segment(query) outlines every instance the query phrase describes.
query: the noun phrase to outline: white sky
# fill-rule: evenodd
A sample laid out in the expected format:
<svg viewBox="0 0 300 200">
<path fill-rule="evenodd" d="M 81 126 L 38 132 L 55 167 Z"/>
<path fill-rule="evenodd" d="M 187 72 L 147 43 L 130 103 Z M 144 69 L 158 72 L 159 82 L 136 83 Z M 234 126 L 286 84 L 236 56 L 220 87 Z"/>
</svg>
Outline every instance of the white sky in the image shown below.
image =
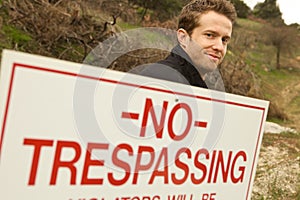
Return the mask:
<svg viewBox="0 0 300 200">
<path fill-rule="evenodd" d="M 300 24 L 300 1 L 298 0 L 277 0 L 277 2 L 282 13 L 282 17 L 284 20 L 286 24 L 296 23 Z M 259 2 L 264 2 L 264 0 L 243 0 L 251 9 Z"/>
</svg>

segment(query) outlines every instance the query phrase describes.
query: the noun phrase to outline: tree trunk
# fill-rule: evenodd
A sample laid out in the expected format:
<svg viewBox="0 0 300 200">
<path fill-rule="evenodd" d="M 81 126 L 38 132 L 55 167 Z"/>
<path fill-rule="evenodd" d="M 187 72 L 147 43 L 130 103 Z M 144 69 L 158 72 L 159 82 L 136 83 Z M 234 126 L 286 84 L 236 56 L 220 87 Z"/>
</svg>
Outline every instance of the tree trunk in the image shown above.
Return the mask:
<svg viewBox="0 0 300 200">
<path fill-rule="evenodd" d="M 282 47 L 278 46 L 277 46 L 276 50 L 277 48 L 276 59 L 276 69 L 280 70 L 279 69 L 281 68 L 280 63 L 280 54 L 281 48 Z"/>
</svg>

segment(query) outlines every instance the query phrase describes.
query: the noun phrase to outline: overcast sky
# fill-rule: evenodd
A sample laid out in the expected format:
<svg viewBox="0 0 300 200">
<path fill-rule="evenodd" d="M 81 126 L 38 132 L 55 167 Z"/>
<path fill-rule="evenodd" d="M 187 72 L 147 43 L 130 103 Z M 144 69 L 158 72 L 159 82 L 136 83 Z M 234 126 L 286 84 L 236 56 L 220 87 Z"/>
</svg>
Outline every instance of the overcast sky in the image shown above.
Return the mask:
<svg viewBox="0 0 300 200">
<path fill-rule="evenodd" d="M 282 17 L 284 20 L 286 24 L 296 23 L 300 24 L 300 1 L 298 0 L 277 0 L 277 2 L 282 13 Z M 251 8 L 252 8 L 259 2 L 264 2 L 264 0 L 242 0 Z"/>
</svg>

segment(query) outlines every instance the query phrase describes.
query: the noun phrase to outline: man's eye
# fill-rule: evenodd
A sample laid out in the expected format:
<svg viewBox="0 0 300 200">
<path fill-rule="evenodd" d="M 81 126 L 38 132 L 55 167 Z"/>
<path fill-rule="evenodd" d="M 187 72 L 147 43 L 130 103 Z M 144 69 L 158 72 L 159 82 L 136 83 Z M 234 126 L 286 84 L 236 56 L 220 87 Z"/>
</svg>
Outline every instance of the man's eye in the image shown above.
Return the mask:
<svg viewBox="0 0 300 200">
<path fill-rule="evenodd" d="M 228 44 L 230 40 L 229 38 L 222 38 L 222 41 L 224 44 Z"/>
<path fill-rule="evenodd" d="M 212 38 L 213 36 L 214 35 L 210 33 L 206 33 L 206 35 L 208 38 Z"/>
</svg>

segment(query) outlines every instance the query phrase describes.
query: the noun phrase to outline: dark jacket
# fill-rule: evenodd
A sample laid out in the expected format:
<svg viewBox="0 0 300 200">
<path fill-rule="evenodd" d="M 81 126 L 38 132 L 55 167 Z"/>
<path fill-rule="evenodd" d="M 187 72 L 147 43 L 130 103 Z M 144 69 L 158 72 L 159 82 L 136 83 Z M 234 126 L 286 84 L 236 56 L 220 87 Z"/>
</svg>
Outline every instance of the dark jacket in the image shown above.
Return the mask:
<svg viewBox="0 0 300 200">
<path fill-rule="evenodd" d="M 134 69 L 132 72 L 133 73 L 145 76 L 176 82 L 204 88 L 208 88 L 205 82 L 204 82 L 196 68 L 192 64 L 192 62 L 189 57 L 183 49 L 178 45 L 172 49 L 170 54 L 167 58 L 156 63 L 149 64 L 140 66 Z"/>
</svg>

